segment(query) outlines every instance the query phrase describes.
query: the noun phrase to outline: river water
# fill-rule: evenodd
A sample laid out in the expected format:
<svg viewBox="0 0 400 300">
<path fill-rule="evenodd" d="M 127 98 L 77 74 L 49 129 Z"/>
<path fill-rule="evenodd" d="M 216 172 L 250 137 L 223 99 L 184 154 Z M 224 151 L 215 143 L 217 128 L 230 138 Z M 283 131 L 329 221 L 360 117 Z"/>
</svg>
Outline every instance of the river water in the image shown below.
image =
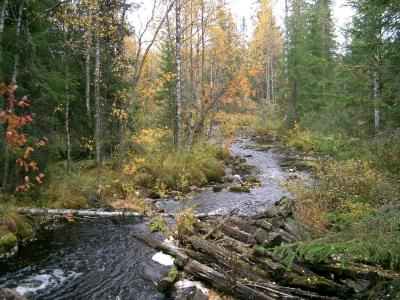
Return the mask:
<svg viewBox="0 0 400 300">
<path fill-rule="evenodd" d="M 92 219 L 90 220 L 78 220 L 71 224 L 54 224 L 49 228 L 41 230 L 37 236 L 37 240 L 20 249 L 17 256 L 6 263 L 0 263 L 0 288 L 10 288 L 30 299 L 165 299 L 169 297 L 158 292 L 154 284 L 167 271 L 166 267 L 154 262 L 151 258 L 156 252 L 133 237 L 134 233 L 147 230 L 145 224 L 140 220 L 117 222 L 107 219 Z M 185 202 L 184 206 L 194 206 L 199 213 L 212 213 L 223 214 L 235 210 L 240 214 L 252 214 L 260 211 L 284 196 L 289 196 L 278 184 L 289 175 L 280 166 L 279 156 L 273 149 L 266 152 L 257 151 L 248 147 L 252 142 L 247 139 L 238 139 L 231 147 L 231 154 L 246 157 L 247 162 L 257 167 L 261 186 L 253 189 L 248 193 L 235 193 L 224 190 L 218 193 L 208 190 Z M 167 200 L 157 204 L 167 212 L 175 212 L 182 207 L 181 201 Z"/>
<path fill-rule="evenodd" d="M 173 213 L 183 208 L 194 207 L 198 213 L 219 214 L 223 215 L 233 211 L 238 214 L 243 215 L 248 215 L 255 214 L 265 209 L 265 207 L 272 204 L 285 196 L 291 197 L 290 193 L 284 191 L 280 185 L 280 182 L 286 179 L 290 174 L 280 166 L 280 159 L 279 155 L 275 150 L 263 151 L 254 150 L 252 146 L 253 142 L 247 138 L 238 138 L 230 147 L 231 155 L 245 158 L 247 163 L 256 166 L 257 170 L 257 175 L 261 184 L 260 186 L 252 189 L 250 193 L 237 193 L 226 190 L 216 193 L 210 189 L 199 194 L 190 199 L 183 202 L 172 199 L 159 201 L 157 204 L 158 208 L 162 209 L 167 213 Z"/>
</svg>

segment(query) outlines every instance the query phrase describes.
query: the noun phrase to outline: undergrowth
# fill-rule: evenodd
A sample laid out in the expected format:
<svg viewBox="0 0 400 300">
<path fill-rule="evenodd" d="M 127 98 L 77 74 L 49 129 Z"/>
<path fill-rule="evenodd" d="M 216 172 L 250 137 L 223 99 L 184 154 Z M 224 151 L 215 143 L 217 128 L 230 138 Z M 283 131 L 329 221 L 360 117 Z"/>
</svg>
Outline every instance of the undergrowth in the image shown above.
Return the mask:
<svg viewBox="0 0 400 300">
<path fill-rule="evenodd" d="M 318 263 L 323 262 L 333 257 L 339 258 L 343 262 L 360 262 L 370 264 L 377 264 L 395 270 L 400 270 L 400 204 L 391 206 L 387 206 L 379 210 L 366 212 L 358 216 L 353 216 L 347 215 L 343 216 L 341 221 L 336 223 L 332 231 L 319 238 L 309 241 L 286 245 L 281 246 L 275 249 L 275 254 L 286 258 L 286 262 L 290 264 L 296 259 L 304 260 L 314 263 Z"/>
<path fill-rule="evenodd" d="M 275 133 L 283 138 L 284 145 L 319 157 L 312 169 L 313 184 L 308 186 L 303 179 L 293 179 L 285 183 L 285 187 L 297 197 L 295 213 L 298 219 L 313 231 L 313 237 L 294 244 L 280 246 L 275 248 L 275 254 L 285 259 L 289 265 L 295 260 L 307 261 L 311 263 L 320 263 L 335 258 L 343 262 L 360 262 L 373 265 L 377 265 L 395 270 L 400 270 L 400 206 L 399 202 L 400 156 L 400 142 L 392 136 L 379 135 L 375 138 L 351 137 L 344 132 L 331 135 L 324 125 L 319 126 L 315 123 L 312 131 L 297 121 L 290 129 L 284 129 L 282 122 L 274 123 L 273 118 L 266 120 L 258 118 L 253 126 L 254 133 L 270 137 Z"/>
<path fill-rule="evenodd" d="M 165 151 L 158 151 L 147 153 L 135 159 L 124 167 L 124 172 L 132 181 L 137 186 L 150 189 L 155 188 L 162 194 L 164 189 L 172 189 L 184 192 L 189 190 L 191 186 L 202 186 L 210 182 L 218 181 L 224 174 L 224 166 L 221 160 L 226 159 L 229 155 L 226 149 L 220 147 L 203 144 L 196 145 L 193 149 L 183 147 L 177 150 Z"/>
</svg>

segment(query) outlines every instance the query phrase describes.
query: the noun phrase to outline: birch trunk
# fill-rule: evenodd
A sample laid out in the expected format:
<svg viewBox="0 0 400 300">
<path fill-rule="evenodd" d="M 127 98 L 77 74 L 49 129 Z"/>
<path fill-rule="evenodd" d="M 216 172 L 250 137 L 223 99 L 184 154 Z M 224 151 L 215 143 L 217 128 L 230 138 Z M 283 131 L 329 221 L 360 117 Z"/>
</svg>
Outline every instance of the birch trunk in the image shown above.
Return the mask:
<svg viewBox="0 0 400 300">
<path fill-rule="evenodd" d="M 85 55 L 85 78 L 86 76 L 85 85 L 85 91 L 86 109 L 86 113 L 88 118 L 90 119 L 91 117 L 90 98 L 90 83 L 91 85 L 90 78 L 90 73 L 91 53 L 91 38 L 92 37 L 88 38 L 88 43 Z"/>
<path fill-rule="evenodd" d="M 0 58 L 1 60 L 2 50 L 2 43 L 3 37 L 4 27 L 6 12 L 7 8 L 8 0 L 3 0 L 0 10 Z"/>
<path fill-rule="evenodd" d="M 4 170 L 2 184 L 2 189 L 6 189 L 8 182 L 9 171 L 10 165 L 10 145 L 9 143 L 5 143 L 4 164 Z M 14 44 L 18 45 L 19 43 L 21 32 L 22 17 L 23 13 L 24 5 L 24 1 L 22 1 L 20 5 L 18 13 L 18 17 L 16 27 L 16 37 L 15 39 L 16 43 Z M 17 81 L 20 55 L 19 50 L 20 49 L 17 49 L 14 55 L 14 64 L 13 71 L 11 79 L 11 85 L 16 85 Z M 14 112 L 14 105 L 12 104 L 11 103 L 10 108 L 11 112 Z"/>
<path fill-rule="evenodd" d="M 100 65 L 101 61 L 100 52 L 100 30 L 99 26 L 98 21 L 96 21 L 95 30 L 95 62 L 94 83 L 94 87 L 95 113 L 95 133 L 96 155 L 96 159 L 98 171 L 98 186 L 97 193 L 99 198 L 101 197 L 102 187 L 102 111 L 100 93 Z"/>
<path fill-rule="evenodd" d="M 181 5 L 180 0 L 175 0 L 176 26 L 176 85 L 176 122 L 175 126 L 176 126 L 174 137 L 174 141 L 175 147 L 179 146 L 181 142 L 181 138 L 182 132 L 181 134 L 182 112 L 182 99 L 181 64 L 182 63 L 181 58 L 181 33 L 182 35 L 181 28 Z"/>
<path fill-rule="evenodd" d="M 201 95 L 203 99 L 205 94 L 204 84 L 204 80 L 205 60 L 205 24 L 204 17 L 205 9 L 204 0 L 202 0 L 201 3 Z"/>
<path fill-rule="evenodd" d="M 68 61 L 67 36 L 67 32 L 64 24 L 63 28 L 64 34 L 64 53 L 65 75 L 65 90 L 66 96 L 65 119 L 65 123 L 66 143 L 66 147 L 67 163 L 66 174 L 69 175 L 71 171 L 72 166 L 71 149 L 70 127 L 69 123 L 70 119 L 70 115 L 69 90 L 69 85 L 68 80 L 69 76 Z"/>
<path fill-rule="evenodd" d="M 376 53 L 375 52 L 374 63 L 375 69 L 373 73 L 373 89 L 374 111 L 374 121 L 375 131 L 378 131 L 381 127 L 381 120 L 380 97 L 380 91 L 381 87 L 380 76 L 381 57 L 380 52 L 378 49 Z M 377 20 L 378 26 L 378 30 L 376 34 L 376 41 L 377 45 L 381 44 L 382 40 L 382 21 L 383 20 L 379 19 Z"/>
</svg>

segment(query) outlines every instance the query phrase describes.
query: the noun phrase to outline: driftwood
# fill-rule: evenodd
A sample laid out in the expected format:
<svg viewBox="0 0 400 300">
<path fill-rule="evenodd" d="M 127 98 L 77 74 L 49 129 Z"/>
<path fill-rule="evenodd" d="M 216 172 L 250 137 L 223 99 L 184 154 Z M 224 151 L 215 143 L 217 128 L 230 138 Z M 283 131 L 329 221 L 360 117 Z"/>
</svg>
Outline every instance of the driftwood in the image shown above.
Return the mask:
<svg viewBox="0 0 400 300">
<path fill-rule="evenodd" d="M 113 211 L 91 210 L 84 210 L 62 209 L 36 208 L 18 208 L 17 212 L 24 215 L 35 216 L 59 216 L 70 215 L 80 217 L 146 217 L 148 213 L 142 212 L 123 211 L 117 210 Z M 220 216 L 220 214 L 212 213 L 200 213 L 195 215 L 196 218 L 202 218 L 215 217 Z M 160 216 L 167 217 L 173 217 L 176 215 L 164 213 Z"/>
<path fill-rule="evenodd" d="M 49 209 L 27 208 L 19 208 L 18 211 L 21 214 L 35 216 L 58 216 L 69 215 L 81 217 L 140 217 L 144 217 L 147 215 L 141 212 L 119 211 L 111 211 L 89 210 L 83 210 L 61 209 Z"/>
</svg>

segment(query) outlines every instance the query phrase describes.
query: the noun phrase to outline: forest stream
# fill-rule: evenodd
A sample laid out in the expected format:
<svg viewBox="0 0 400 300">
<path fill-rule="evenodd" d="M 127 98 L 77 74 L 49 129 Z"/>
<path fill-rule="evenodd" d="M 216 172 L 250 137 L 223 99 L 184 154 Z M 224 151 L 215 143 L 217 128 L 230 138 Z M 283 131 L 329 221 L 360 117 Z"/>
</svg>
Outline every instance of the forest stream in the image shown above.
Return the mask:
<svg viewBox="0 0 400 300">
<path fill-rule="evenodd" d="M 38 233 L 37 240 L 21 248 L 16 257 L 0 265 L 0 288 L 9 288 L 30 299 L 167 299 L 167 296 L 158 292 L 153 282 L 161 279 L 165 267 L 152 260 L 155 251 L 133 237 L 147 228 L 141 219 L 117 221 L 108 219 L 82 219 L 70 224 L 52 224 Z M 254 150 L 251 139 L 239 138 L 231 146 L 231 154 L 245 158 L 248 163 L 256 166 L 261 185 L 253 189 L 248 193 L 236 193 L 226 190 L 216 193 L 211 190 L 207 190 L 185 202 L 184 206 L 194 206 L 199 213 L 227 214 L 235 209 L 235 213 L 248 215 L 256 213 L 284 196 L 291 196 L 280 187 L 279 182 L 290 175 L 281 167 L 279 154 L 274 150 L 262 151 Z M 167 200 L 157 204 L 167 212 L 176 212 L 182 205 L 180 201 Z M 227 174 L 232 171 L 227 169 Z"/>
</svg>

